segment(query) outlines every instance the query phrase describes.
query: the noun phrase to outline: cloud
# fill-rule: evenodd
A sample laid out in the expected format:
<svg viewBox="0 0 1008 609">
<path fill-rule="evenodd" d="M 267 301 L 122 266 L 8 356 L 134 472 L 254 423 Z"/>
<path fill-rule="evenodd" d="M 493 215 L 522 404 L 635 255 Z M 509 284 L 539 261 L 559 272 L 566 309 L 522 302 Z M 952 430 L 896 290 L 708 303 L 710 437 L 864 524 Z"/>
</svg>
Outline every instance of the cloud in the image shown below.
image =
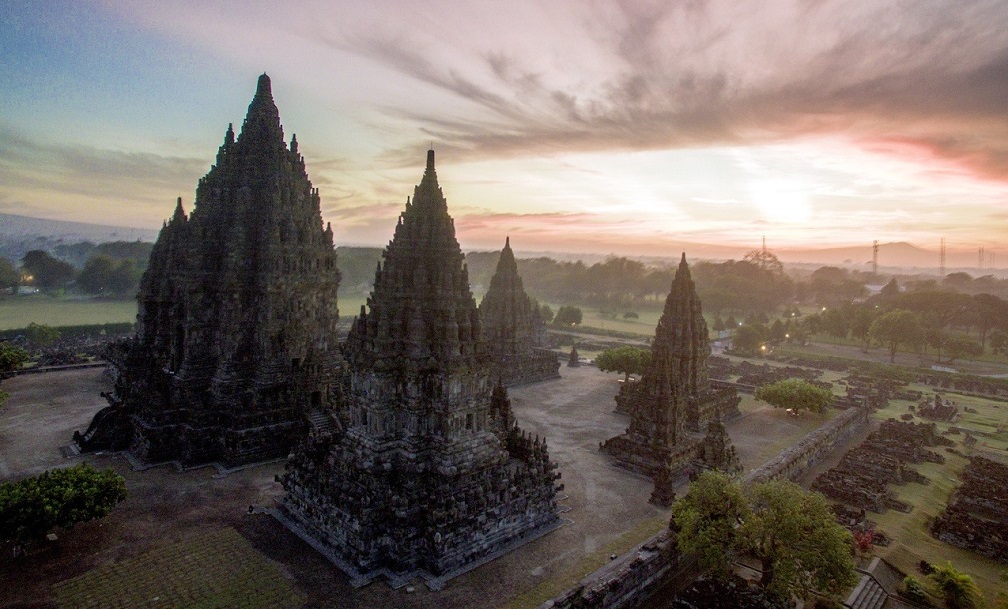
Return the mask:
<svg viewBox="0 0 1008 609">
<path fill-rule="evenodd" d="M 5 210 L 16 214 L 27 210 L 19 209 L 25 200 L 31 200 L 42 209 L 50 209 L 58 204 L 62 219 L 79 219 L 106 215 L 109 207 L 121 208 L 120 221 L 133 226 L 150 225 L 143 218 L 170 215 L 176 196 L 192 201 L 191 191 L 197 180 L 209 167 L 207 160 L 177 156 L 94 148 L 81 145 L 67 145 L 35 140 L 6 125 L 0 124 L 0 200 L 5 201 Z"/>
</svg>

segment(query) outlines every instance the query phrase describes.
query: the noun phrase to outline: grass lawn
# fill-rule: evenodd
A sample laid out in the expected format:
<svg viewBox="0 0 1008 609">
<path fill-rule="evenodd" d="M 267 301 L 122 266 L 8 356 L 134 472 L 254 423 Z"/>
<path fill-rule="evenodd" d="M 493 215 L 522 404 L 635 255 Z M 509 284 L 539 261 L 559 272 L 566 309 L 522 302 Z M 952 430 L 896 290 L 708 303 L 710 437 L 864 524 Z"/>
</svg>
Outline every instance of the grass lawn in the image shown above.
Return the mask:
<svg viewBox="0 0 1008 609">
<path fill-rule="evenodd" d="M 74 578 L 55 584 L 52 589 L 61 609 L 157 607 L 161 608 L 204 609 L 242 608 L 246 609 L 300 607 L 304 600 L 292 588 L 279 569 L 259 553 L 233 528 L 225 528 L 155 549 L 136 558 L 105 564 Z"/>
<path fill-rule="evenodd" d="M 83 325 L 128 322 L 136 322 L 137 304 L 135 300 L 111 301 L 75 300 L 39 295 L 17 296 L 0 299 L 0 330 L 22 328 L 34 323 L 52 326 Z"/>
<path fill-rule="evenodd" d="M 917 567 L 920 560 L 943 564 L 948 560 L 958 569 L 968 573 L 978 585 L 989 602 L 996 600 L 998 593 L 1008 590 L 1008 566 L 971 551 L 952 546 L 933 538 L 929 532 L 929 524 L 946 506 L 949 496 L 960 484 L 959 476 L 968 463 L 967 459 L 949 453 L 941 447 L 934 449 L 945 457 L 945 464 L 921 463 L 912 466 L 931 481 L 929 485 L 911 483 L 901 486 L 890 486 L 900 500 L 913 505 L 913 510 L 908 515 L 891 509 L 883 514 L 870 514 L 871 518 L 877 521 L 878 527 L 895 540 L 888 548 L 879 548 L 878 553 L 907 573 L 924 580 Z M 957 443 L 955 448 L 967 455 L 986 454 L 1004 461 L 1008 456 L 1008 432 L 997 433 L 997 426 L 1008 423 L 1008 403 L 965 396 L 949 391 L 942 391 L 943 396 L 956 402 L 960 409 L 960 418 L 954 425 L 971 431 L 978 441 L 972 450 L 961 445 L 963 435 L 947 436 Z M 887 408 L 878 411 L 875 416 L 882 418 L 897 418 L 906 413 L 910 402 L 893 400 Z M 910 385 L 930 397 L 934 389 L 924 386 Z M 949 424 L 937 422 L 940 431 L 948 430 Z M 975 409 L 976 413 L 962 412 L 965 406 Z"/>
</svg>

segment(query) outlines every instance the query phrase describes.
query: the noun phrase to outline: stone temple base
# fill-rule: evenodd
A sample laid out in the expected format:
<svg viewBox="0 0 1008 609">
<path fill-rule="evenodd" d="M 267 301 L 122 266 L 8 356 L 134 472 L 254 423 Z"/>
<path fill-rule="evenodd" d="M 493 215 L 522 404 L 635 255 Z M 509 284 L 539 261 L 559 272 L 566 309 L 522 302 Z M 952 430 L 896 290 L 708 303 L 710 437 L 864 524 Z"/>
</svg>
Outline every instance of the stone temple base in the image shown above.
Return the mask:
<svg viewBox="0 0 1008 609">
<path fill-rule="evenodd" d="M 312 524 L 304 520 L 296 510 L 290 510 L 284 505 L 277 509 L 269 510 L 270 515 L 317 551 L 350 578 L 351 587 L 361 588 L 380 578 L 385 580 L 392 589 L 399 589 L 414 581 L 420 580 L 432 591 L 441 590 L 451 580 L 492 561 L 573 521 L 559 518 L 552 522 L 524 532 L 521 536 L 485 555 L 476 560 L 439 575 L 431 573 L 423 568 L 402 572 L 394 572 L 387 568 L 377 568 L 363 573 L 344 559 L 330 546 L 324 543 L 311 533 Z"/>
</svg>

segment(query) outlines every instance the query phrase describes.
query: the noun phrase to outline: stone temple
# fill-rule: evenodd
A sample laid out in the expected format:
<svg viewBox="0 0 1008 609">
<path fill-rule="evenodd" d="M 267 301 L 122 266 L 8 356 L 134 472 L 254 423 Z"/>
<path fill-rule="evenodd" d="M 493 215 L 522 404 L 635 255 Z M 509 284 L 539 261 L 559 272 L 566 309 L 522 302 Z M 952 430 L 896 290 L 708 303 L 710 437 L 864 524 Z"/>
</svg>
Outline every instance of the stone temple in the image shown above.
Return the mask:
<svg viewBox="0 0 1008 609">
<path fill-rule="evenodd" d="M 74 435 L 80 449 L 128 448 L 135 458 L 148 463 L 177 461 L 184 465 L 217 462 L 232 466 L 287 456 L 294 442 L 306 432 L 311 411 L 321 412 L 335 398 L 339 363 L 336 338 L 338 273 L 331 228 L 322 226 L 319 195 L 310 182 L 294 136 L 287 146 L 267 75 L 263 74 L 238 137 L 229 126 L 213 167 L 198 183 L 194 211 L 186 218 L 180 198 L 173 217 L 162 227 L 140 286 L 136 337 L 115 351 L 118 376 L 111 406 L 99 412 L 86 433 Z"/>
<path fill-rule="evenodd" d="M 483 333 L 492 358 L 494 379 L 509 387 L 540 381 L 559 378 L 559 361 L 556 355 L 543 347 L 546 331 L 545 324 L 539 312 L 525 292 L 514 255 L 507 238 L 489 287 L 479 307 Z"/>
<path fill-rule="evenodd" d="M 373 292 L 355 320 L 343 349 L 349 374 L 344 403 L 333 418 L 337 424 L 316 428 L 295 450 L 280 480 L 286 491 L 282 512 L 293 528 L 337 557 L 337 564 L 364 582 L 379 574 L 398 580 L 412 573 L 427 573 L 428 582 L 466 569 L 476 561 L 557 527 L 556 485 L 559 474 L 549 457 L 545 439 L 528 437 L 514 422 L 506 389 L 493 382 L 479 312 L 469 287 L 466 266 L 435 170 L 433 150 L 428 152 L 425 174 L 402 213 L 375 276 Z"/>
<path fill-rule="evenodd" d="M 667 482 L 670 472 L 683 468 L 695 459 L 702 460 L 705 454 L 713 455 L 724 451 L 711 451 L 713 437 L 705 444 L 701 432 L 723 433 L 723 426 L 715 425 L 708 430 L 709 424 L 738 415 L 739 398 L 732 387 L 713 389 L 708 378 L 707 359 L 710 354 L 708 331 L 684 253 L 676 273 L 653 339 L 651 360 L 640 381 L 625 387 L 616 398 L 620 408 L 632 416 L 627 432 L 606 441 L 601 448 L 622 466 Z"/>
</svg>

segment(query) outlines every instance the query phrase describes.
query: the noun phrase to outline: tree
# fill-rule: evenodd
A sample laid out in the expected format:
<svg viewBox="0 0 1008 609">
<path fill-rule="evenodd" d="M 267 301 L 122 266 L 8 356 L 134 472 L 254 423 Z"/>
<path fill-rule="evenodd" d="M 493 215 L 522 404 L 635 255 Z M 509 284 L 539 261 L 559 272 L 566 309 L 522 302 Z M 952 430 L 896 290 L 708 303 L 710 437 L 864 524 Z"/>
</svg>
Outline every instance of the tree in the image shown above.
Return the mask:
<svg viewBox="0 0 1008 609">
<path fill-rule="evenodd" d="M 803 379 L 791 378 L 758 387 L 755 392 L 755 397 L 770 404 L 775 407 L 789 409 L 794 411 L 807 410 L 818 413 L 823 411 L 832 403 L 834 396 L 831 391 L 817 386 Z"/>
<path fill-rule="evenodd" d="M 739 353 L 745 355 L 754 355 L 759 349 L 766 339 L 766 327 L 756 324 L 745 324 L 736 330 L 733 337 L 733 349 Z"/>
<path fill-rule="evenodd" d="M 752 486 L 747 496 L 752 513 L 740 529 L 749 549 L 760 560 L 762 567 L 761 587 L 781 598 L 788 598 L 792 595 L 807 599 L 813 591 L 828 595 L 840 594 L 856 582 L 852 557 L 852 535 L 838 523 L 825 498 L 819 493 L 805 492 L 796 484 L 780 479 Z"/>
<path fill-rule="evenodd" d="M 688 494 L 673 504 L 670 527 L 675 533 L 680 551 L 695 558 L 703 568 L 723 577 L 731 572 L 736 557 L 750 552 L 760 560 L 763 572 L 760 583 L 766 591 L 780 598 L 788 598 L 792 595 L 807 599 L 813 591 L 832 596 L 843 592 L 856 582 L 852 557 L 853 539 L 850 533 L 838 524 L 824 497 L 817 493 L 805 492 L 798 485 L 784 481 L 773 481 L 753 485 L 744 494 L 740 485 L 721 472 L 707 471 L 691 484 Z"/>
<path fill-rule="evenodd" d="M 59 339 L 60 333 L 58 329 L 45 325 L 31 322 L 25 330 L 25 334 L 30 343 L 37 347 L 47 346 Z"/>
<path fill-rule="evenodd" d="M 715 470 L 708 470 L 703 472 L 697 480 L 691 482 L 688 494 L 673 504 L 671 524 L 676 531 L 678 549 L 684 554 L 695 558 L 701 568 L 723 578 L 732 572 L 734 562 L 745 545 L 738 528 L 751 516 L 749 506 L 741 489 L 726 473 Z"/>
<path fill-rule="evenodd" d="M 954 335 L 947 338 L 944 342 L 944 348 L 948 357 L 947 362 L 951 363 L 954 360 L 964 356 L 977 357 L 983 354 L 982 348 L 980 343 L 967 337 Z"/>
<path fill-rule="evenodd" d="M 543 304 L 540 308 L 540 314 L 544 322 L 548 324 L 554 319 L 554 311 L 547 304 Z"/>
<path fill-rule="evenodd" d="M 555 316 L 552 322 L 556 325 L 576 325 L 582 323 L 583 315 L 581 309 L 577 307 L 564 305 L 560 307 Z"/>
<path fill-rule="evenodd" d="M 52 290 L 64 287 L 75 278 L 75 270 L 72 265 L 56 258 L 42 250 L 33 250 L 26 253 L 21 261 L 22 269 L 30 278 L 30 282 L 45 290 Z"/>
<path fill-rule="evenodd" d="M 1008 333 L 1005 332 L 999 329 L 995 329 L 990 332 L 989 340 L 991 348 L 994 353 L 1005 353 L 1008 345 Z"/>
<path fill-rule="evenodd" d="M 898 345 L 905 345 L 914 347 L 920 344 L 923 338 L 923 326 L 919 315 L 909 310 L 896 309 L 888 312 L 875 319 L 869 329 L 869 335 L 883 344 L 888 346 L 890 355 L 890 361 L 895 363 L 895 355 Z"/>
<path fill-rule="evenodd" d="M 19 274 L 13 263 L 5 257 L 0 257 L 0 291 L 10 289 L 16 288 L 19 281 Z"/>
<path fill-rule="evenodd" d="M 711 329 L 715 332 L 721 332 L 726 329 L 726 325 L 724 320 L 719 316 L 715 316 Z"/>
<path fill-rule="evenodd" d="M 111 469 L 99 471 L 84 463 L 65 469 L 49 470 L 37 476 L 0 484 L 0 539 L 25 543 L 40 540 L 56 527 L 68 530 L 78 523 L 104 517 L 120 502 L 126 498 L 125 480 Z"/>
<path fill-rule="evenodd" d="M 955 569 L 949 561 L 943 566 L 936 566 L 930 576 L 935 583 L 945 602 L 947 609 L 974 609 L 981 606 L 982 597 L 978 589 L 970 576 Z"/>
<path fill-rule="evenodd" d="M 630 346 L 621 346 L 605 350 L 596 357 L 596 364 L 599 369 L 605 372 L 617 372 L 625 374 L 625 382 L 629 382 L 630 374 L 643 374 L 651 358 L 651 350 Z"/>
</svg>

